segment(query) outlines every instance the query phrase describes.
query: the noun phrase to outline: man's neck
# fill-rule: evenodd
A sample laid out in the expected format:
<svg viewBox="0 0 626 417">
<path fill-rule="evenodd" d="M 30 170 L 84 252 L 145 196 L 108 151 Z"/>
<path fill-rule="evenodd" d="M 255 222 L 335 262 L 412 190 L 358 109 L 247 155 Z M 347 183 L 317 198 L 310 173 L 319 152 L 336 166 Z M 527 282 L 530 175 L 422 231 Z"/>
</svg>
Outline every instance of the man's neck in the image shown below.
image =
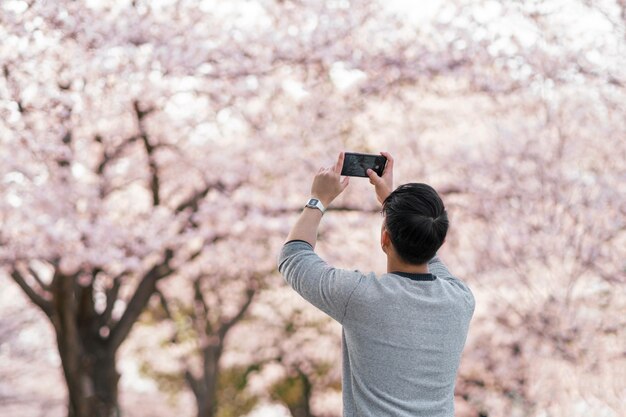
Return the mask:
<svg viewBox="0 0 626 417">
<path fill-rule="evenodd" d="M 429 273 L 428 267 L 427 263 L 421 264 L 409 264 L 402 261 L 392 256 L 387 256 L 387 273 L 396 272 L 401 272 L 417 274 L 422 274 Z"/>
</svg>

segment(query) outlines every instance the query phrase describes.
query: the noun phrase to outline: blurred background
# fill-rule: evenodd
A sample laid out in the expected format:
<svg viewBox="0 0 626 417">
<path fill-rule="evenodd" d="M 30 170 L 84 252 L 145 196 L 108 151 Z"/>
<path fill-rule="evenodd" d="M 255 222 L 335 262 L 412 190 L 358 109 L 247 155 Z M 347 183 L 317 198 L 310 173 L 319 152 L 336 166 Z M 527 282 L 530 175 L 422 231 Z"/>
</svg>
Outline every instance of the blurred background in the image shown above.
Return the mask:
<svg viewBox="0 0 626 417">
<path fill-rule="evenodd" d="M 625 0 L 432 0 L 428 2 L 393 0 L 96 0 L 72 1 L 2 0 L 0 8 L 0 416 L 336 417 L 341 415 L 340 328 L 285 286 L 274 264 L 285 236 L 307 198 L 314 171 L 331 164 L 341 150 L 371 153 L 387 150 L 396 158 L 396 183 L 429 182 L 442 194 L 451 218 L 451 231 L 441 254 L 451 269 L 471 286 L 478 302 L 455 388 L 457 417 L 616 417 L 626 415 L 626 6 Z M 384 272 L 384 256 L 379 249 L 380 211 L 368 181 L 354 179 L 322 221 L 318 252 L 336 267 Z"/>
</svg>

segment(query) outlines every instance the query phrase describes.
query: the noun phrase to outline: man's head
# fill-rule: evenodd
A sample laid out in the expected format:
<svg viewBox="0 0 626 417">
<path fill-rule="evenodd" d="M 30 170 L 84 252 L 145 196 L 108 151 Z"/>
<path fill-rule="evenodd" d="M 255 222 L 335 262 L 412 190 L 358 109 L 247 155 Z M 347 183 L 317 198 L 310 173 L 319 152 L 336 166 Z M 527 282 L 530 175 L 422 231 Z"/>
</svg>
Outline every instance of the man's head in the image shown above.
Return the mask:
<svg viewBox="0 0 626 417">
<path fill-rule="evenodd" d="M 387 233 L 395 251 L 402 261 L 411 264 L 423 264 L 429 261 L 436 253 L 443 243 L 448 229 L 448 218 L 443 202 L 435 190 L 428 185 L 420 183 L 410 183 L 400 186 L 387 197 L 383 204 L 384 223 L 383 228 Z"/>
</svg>

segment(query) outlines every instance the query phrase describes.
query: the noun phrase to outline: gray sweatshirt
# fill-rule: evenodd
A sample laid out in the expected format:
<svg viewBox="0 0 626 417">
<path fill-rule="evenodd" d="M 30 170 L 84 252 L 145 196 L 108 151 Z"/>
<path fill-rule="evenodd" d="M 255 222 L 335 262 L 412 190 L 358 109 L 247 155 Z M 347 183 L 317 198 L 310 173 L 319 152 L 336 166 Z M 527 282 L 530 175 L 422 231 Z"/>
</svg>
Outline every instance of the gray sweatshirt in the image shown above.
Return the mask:
<svg viewBox="0 0 626 417">
<path fill-rule="evenodd" d="M 454 390 L 456 375 L 475 304 L 474 297 L 465 283 L 453 276 L 437 256 L 428 262 L 430 274 L 385 273 L 378 277 L 373 273 L 337 269 L 329 265 L 316 254 L 310 244 L 302 241 L 292 241 L 283 246 L 279 259 L 279 270 L 291 286 L 306 300 L 342 324 L 343 390 L 344 417 L 419 417 L 452 417 L 454 413 Z"/>
</svg>

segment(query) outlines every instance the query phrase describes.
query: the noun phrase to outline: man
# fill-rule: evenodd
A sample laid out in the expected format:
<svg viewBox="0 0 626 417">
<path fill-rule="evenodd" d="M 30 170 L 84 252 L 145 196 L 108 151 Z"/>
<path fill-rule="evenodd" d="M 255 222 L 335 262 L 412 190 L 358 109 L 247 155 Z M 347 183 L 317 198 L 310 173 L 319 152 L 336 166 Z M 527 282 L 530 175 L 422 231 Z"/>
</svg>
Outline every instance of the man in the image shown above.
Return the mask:
<svg viewBox="0 0 626 417">
<path fill-rule="evenodd" d="M 454 413 L 454 388 L 456 375 L 475 303 L 472 293 L 463 282 L 451 275 L 436 253 L 444 241 L 448 227 L 447 215 L 443 203 L 434 189 L 424 184 L 406 184 L 393 191 L 393 158 L 387 153 L 381 152 L 389 160 L 381 178 L 371 170 L 367 172 L 383 211 L 384 216 L 379 243 L 387 257 L 387 273 L 377 276 L 373 273 L 337 269 L 324 262 L 314 251 L 318 227 L 325 209 L 349 184 L 348 178 L 339 179 L 344 157 L 341 152 L 335 167 L 318 171 L 313 181 L 310 200 L 290 232 L 279 258 L 279 269 L 289 284 L 305 299 L 342 324 L 343 388 L 344 417 L 418 417 L 452 417 Z"/>
</svg>

